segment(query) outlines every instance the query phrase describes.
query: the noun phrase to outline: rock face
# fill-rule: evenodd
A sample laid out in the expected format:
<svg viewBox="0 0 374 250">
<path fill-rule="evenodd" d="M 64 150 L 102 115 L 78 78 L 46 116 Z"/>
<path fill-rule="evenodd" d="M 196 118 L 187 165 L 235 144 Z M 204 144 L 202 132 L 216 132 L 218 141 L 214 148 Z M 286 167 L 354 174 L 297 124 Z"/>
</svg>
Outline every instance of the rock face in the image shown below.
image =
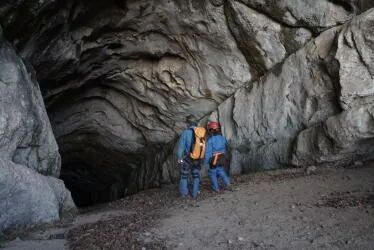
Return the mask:
<svg viewBox="0 0 374 250">
<path fill-rule="evenodd" d="M 251 67 L 253 75 L 257 76 L 261 76 L 275 65 L 283 61 L 290 53 L 294 52 L 305 44 L 312 37 L 312 33 L 307 29 L 300 27 L 290 27 L 274 21 L 269 17 L 255 10 L 254 10 L 239 2 L 231 0 L 227 2 L 226 13 L 228 24 L 242 52 L 245 56 Z"/>
<path fill-rule="evenodd" d="M 354 15 L 374 6 L 370 0 L 344 0 L 338 1 L 322 0 L 318 1 L 300 0 L 283 0 L 279 1 L 269 0 L 237 0 L 240 2 L 271 17 L 279 22 L 292 27 L 300 27 L 300 26 L 317 31 L 317 32 L 343 23 L 350 20 Z"/>
<path fill-rule="evenodd" d="M 0 230 L 12 227 L 20 227 L 41 222 L 48 222 L 58 219 L 60 214 L 75 207 L 69 192 L 65 187 L 62 181 L 58 179 L 60 171 L 60 157 L 57 146 L 46 112 L 41 94 L 37 83 L 28 69 L 12 48 L 5 40 L 0 29 L 0 91 L 1 95 L 0 104 L 0 222 Z"/>
<path fill-rule="evenodd" d="M 306 0 L 201 0 L 151 1 L 147 0 L 71 1 L 54 0 L 22 1 L 0 3 L 0 19 L 12 44 L 35 69 L 62 158 L 61 177 L 71 191 L 78 204 L 82 206 L 114 199 L 141 189 L 157 186 L 164 182 L 175 181 L 179 173 L 175 166 L 174 149 L 177 137 L 186 126 L 186 117 L 191 115 L 198 119 L 219 119 L 232 149 L 232 173 L 240 173 L 254 167 L 265 168 L 306 165 L 345 164 L 358 157 L 370 158 L 371 130 L 371 106 L 373 83 L 372 21 L 370 11 L 350 23 L 351 18 L 374 6 L 371 0 L 310 1 Z M 19 161 L 26 159 L 27 153 L 19 150 Z M 341 141 L 341 133 L 350 136 Z M 347 122 L 354 118 L 361 121 Z"/>
<path fill-rule="evenodd" d="M 337 89 L 340 89 L 337 101 L 343 110 L 342 112 L 325 120 L 322 124 L 302 131 L 298 136 L 294 151 L 292 160 L 295 165 L 306 165 L 317 164 L 324 165 L 328 164 L 333 165 L 345 165 L 359 159 L 364 160 L 374 158 L 374 144 L 374 75 L 374 11 L 372 10 L 355 19 L 349 24 L 343 26 L 335 42 L 336 50 L 334 54 L 336 68 L 330 67 L 338 76 Z"/>
<path fill-rule="evenodd" d="M 294 165 L 298 166 L 313 165 L 346 165 L 358 159 L 367 160 L 373 158 L 373 128 L 374 124 L 373 115 L 373 90 L 374 84 L 372 67 L 374 63 L 373 56 L 374 42 L 373 32 L 374 10 L 370 10 L 343 26 L 327 30 L 300 50 L 288 57 L 283 64 L 276 67 L 258 81 L 252 83 L 237 91 L 233 97 L 229 99 L 219 107 L 219 116 L 225 127 L 225 134 L 230 138 L 233 151 L 232 173 L 240 173 L 251 168 L 273 168 Z"/>
<path fill-rule="evenodd" d="M 167 156 L 174 154 L 172 146 L 178 134 L 187 127 L 186 117 L 191 114 L 198 119 L 217 109 L 218 104 L 234 93 L 237 88 L 251 80 L 248 64 L 236 44 L 227 26 L 222 4 L 194 1 L 187 4 L 182 1 L 162 1 L 155 3 L 148 1 L 128 1 L 123 6 L 117 3 L 65 3 L 61 2 L 52 18 L 44 20 L 45 26 L 31 34 L 29 38 L 16 44 L 22 55 L 34 65 L 43 91 L 52 125 L 62 156 L 62 177 L 70 188 L 80 197 L 81 205 L 95 201 L 106 201 L 110 193 L 111 199 L 142 188 L 160 185 L 162 168 Z M 41 38 L 50 36 L 48 40 Z"/>
</svg>

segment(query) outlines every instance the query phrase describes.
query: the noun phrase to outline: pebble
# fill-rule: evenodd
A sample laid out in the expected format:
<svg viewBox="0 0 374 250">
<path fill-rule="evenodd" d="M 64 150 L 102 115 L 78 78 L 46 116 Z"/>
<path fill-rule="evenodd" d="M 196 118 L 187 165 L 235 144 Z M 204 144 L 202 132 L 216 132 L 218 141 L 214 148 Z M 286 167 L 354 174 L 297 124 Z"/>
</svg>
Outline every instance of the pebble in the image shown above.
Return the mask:
<svg viewBox="0 0 374 250">
<path fill-rule="evenodd" d="M 147 244 L 152 242 L 153 240 L 151 238 L 147 238 L 143 240 L 144 243 L 148 243 Z"/>
<path fill-rule="evenodd" d="M 12 241 L 14 242 L 22 242 L 22 241 L 19 237 L 15 237 L 17 238 Z"/>
<path fill-rule="evenodd" d="M 245 239 L 242 237 L 238 237 L 239 242 L 240 241 L 243 241 Z"/>
<path fill-rule="evenodd" d="M 317 168 L 316 166 L 311 166 L 307 167 L 305 171 L 307 175 L 309 175 L 316 172 Z"/>
<path fill-rule="evenodd" d="M 227 241 L 228 244 L 232 244 L 232 241 L 230 240 Z"/>
</svg>

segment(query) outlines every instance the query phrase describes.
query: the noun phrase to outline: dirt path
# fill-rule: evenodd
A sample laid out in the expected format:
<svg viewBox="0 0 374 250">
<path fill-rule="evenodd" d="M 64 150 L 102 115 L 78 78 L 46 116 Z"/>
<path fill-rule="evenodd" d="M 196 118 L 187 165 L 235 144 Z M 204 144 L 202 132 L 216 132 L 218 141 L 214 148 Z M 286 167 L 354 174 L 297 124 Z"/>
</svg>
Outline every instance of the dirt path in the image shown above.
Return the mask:
<svg viewBox="0 0 374 250">
<path fill-rule="evenodd" d="M 233 179 L 236 190 L 232 192 L 226 191 L 216 195 L 210 191 L 208 181 L 204 180 L 202 190 L 198 200 L 178 198 L 176 186 L 171 186 L 156 190 L 149 190 L 116 202 L 104 205 L 80 215 L 73 221 L 62 223 L 58 226 L 50 227 L 33 232 L 22 238 L 7 244 L 8 248 L 13 250 L 28 249 L 68 249 L 68 244 L 71 249 L 366 249 L 374 249 L 374 167 L 347 169 L 318 169 L 310 175 L 301 170 L 284 170 L 260 173 L 237 177 Z"/>
<path fill-rule="evenodd" d="M 315 175 L 298 178 L 275 181 L 256 181 L 240 185 L 238 191 L 222 194 L 199 202 L 198 206 L 182 210 L 177 208 L 167 212 L 170 216 L 160 222 L 159 226 L 152 228 L 151 232 L 161 237 L 168 237 L 167 248 L 186 249 L 374 249 L 374 168 L 369 169 L 347 169 L 333 170 L 320 175 Z"/>
<path fill-rule="evenodd" d="M 2 249 L 11 250 L 64 250 L 69 248 L 67 237 L 70 231 L 75 230 L 86 225 L 91 225 L 100 222 L 123 216 L 127 216 L 132 213 L 124 210 L 113 210 L 100 206 L 80 214 L 72 220 L 64 220 L 55 224 L 49 225 L 43 225 L 33 229 L 23 231 L 13 232 L 10 234 L 16 234 L 9 236 L 15 239 L 6 243 Z"/>
</svg>

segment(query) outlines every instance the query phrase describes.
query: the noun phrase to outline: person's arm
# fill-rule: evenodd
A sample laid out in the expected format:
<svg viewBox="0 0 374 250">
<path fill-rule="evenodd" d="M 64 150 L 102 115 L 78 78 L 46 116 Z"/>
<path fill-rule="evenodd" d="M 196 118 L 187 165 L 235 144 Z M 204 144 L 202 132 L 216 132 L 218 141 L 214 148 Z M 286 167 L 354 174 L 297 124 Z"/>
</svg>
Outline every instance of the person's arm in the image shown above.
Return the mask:
<svg viewBox="0 0 374 250">
<path fill-rule="evenodd" d="M 188 136 L 188 131 L 184 131 L 181 135 L 178 142 L 177 151 L 177 159 L 179 160 L 183 158 L 184 157 Z"/>
<path fill-rule="evenodd" d="M 208 164 L 211 156 L 212 152 L 211 140 L 209 139 L 208 139 L 206 144 L 206 148 L 205 153 L 203 164 L 204 165 Z"/>
</svg>

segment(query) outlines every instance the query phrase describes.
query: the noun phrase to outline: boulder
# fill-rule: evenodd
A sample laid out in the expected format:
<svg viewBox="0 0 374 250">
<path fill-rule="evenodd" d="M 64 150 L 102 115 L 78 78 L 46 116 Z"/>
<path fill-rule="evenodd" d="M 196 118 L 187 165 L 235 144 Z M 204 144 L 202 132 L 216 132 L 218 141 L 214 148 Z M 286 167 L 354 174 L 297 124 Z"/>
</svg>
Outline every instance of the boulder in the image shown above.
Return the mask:
<svg viewBox="0 0 374 250">
<path fill-rule="evenodd" d="M 226 6 L 226 16 L 228 21 L 228 25 L 236 40 L 240 49 L 246 58 L 250 66 L 251 71 L 254 76 L 261 76 L 269 70 L 275 65 L 282 62 L 287 56 L 303 46 L 307 42 L 312 38 L 312 34 L 310 30 L 300 27 L 290 27 L 274 20 L 262 13 L 250 8 L 243 4 L 234 0 L 229 0 Z"/>
<path fill-rule="evenodd" d="M 373 24 L 374 10 L 372 9 L 355 18 L 345 25 L 327 30 L 301 49 L 287 58 L 284 63 L 276 67 L 259 80 L 249 84 L 239 90 L 229 99 L 219 106 L 219 118 L 224 127 L 224 133 L 230 140 L 230 144 L 233 152 L 232 167 L 232 173 L 240 173 L 251 168 L 276 168 L 293 165 L 302 166 L 328 164 L 337 164 L 346 165 L 360 158 L 371 158 L 371 151 L 373 140 L 371 130 L 372 126 L 373 84 L 373 75 L 371 69 L 374 62 L 372 57 L 373 41 Z"/>
<path fill-rule="evenodd" d="M 373 7 L 373 2 L 369 0 L 343 0 L 339 1 L 321 0 L 317 1 L 301 0 L 236 0 L 242 3 L 286 25 L 294 27 L 299 27 L 301 26 L 307 29 L 310 29 L 318 33 L 324 30 L 338 25 L 350 20 L 353 16 L 358 15 L 369 8 Z"/>
<path fill-rule="evenodd" d="M 59 152 L 44 105 L 38 84 L 35 80 L 31 67 L 27 68 L 21 59 L 3 36 L 0 28 L 0 110 L 0 230 L 25 226 L 43 222 L 49 222 L 59 218 L 59 214 L 69 210 L 74 210 L 75 206 L 71 198 L 70 193 L 59 178 L 61 163 Z"/>
</svg>

